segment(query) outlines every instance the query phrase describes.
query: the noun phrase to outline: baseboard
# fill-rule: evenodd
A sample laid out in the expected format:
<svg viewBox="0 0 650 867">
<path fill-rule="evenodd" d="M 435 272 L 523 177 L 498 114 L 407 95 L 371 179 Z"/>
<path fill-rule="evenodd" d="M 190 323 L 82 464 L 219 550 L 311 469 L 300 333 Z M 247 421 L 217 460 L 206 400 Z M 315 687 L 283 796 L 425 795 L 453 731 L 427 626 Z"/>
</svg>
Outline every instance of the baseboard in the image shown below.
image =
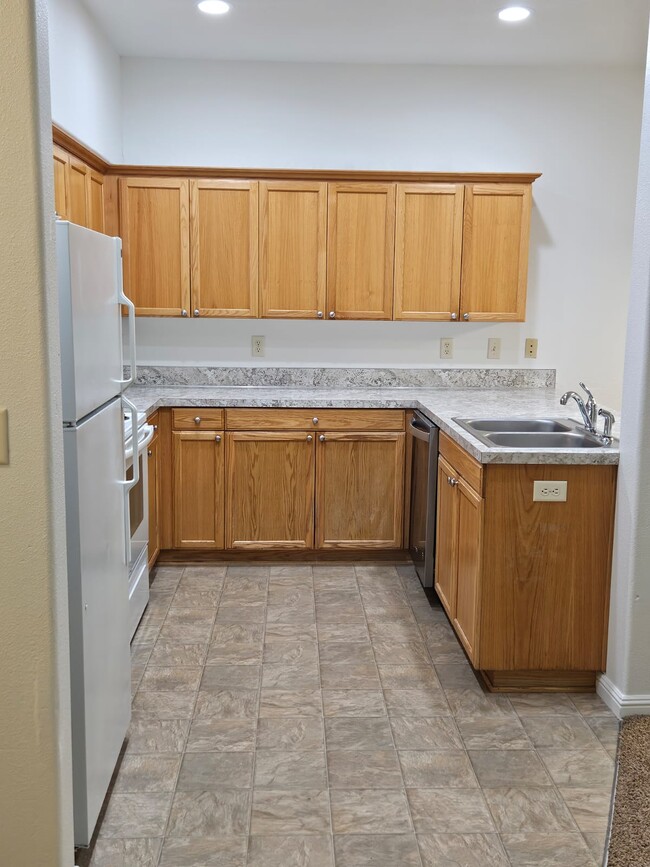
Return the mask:
<svg viewBox="0 0 650 867">
<path fill-rule="evenodd" d="M 597 679 L 596 690 L 598 694 L 616 716 L 620 719 L 635 715 L 650 715 L 650 694 L 639 694 L 625 695 L 605 674 L 601 674 Z"/>
</svg>

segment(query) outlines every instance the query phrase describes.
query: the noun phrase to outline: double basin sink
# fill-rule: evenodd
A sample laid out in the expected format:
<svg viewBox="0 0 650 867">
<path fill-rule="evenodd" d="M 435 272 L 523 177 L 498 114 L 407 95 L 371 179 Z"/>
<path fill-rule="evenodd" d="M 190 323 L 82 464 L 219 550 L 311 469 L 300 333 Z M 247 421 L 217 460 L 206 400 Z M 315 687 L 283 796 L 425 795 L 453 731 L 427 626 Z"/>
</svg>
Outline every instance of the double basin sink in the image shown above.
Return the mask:
<svg viewBox="0 0 650 867">
<path fill-rule="evenodd" d="M 481 442 L 490 447 L 531 448 L 543 449 L 556 448 L 568 449 L 581 448 L 602 448 L 608 445 L 601 438 L 586 431 L 583 425 L 570 419 L 552 419 L 548 418 L 536 419 L 517 418 L 511 419 L 465 419 L 455 418 L 453 420 Z"/>
</svg>

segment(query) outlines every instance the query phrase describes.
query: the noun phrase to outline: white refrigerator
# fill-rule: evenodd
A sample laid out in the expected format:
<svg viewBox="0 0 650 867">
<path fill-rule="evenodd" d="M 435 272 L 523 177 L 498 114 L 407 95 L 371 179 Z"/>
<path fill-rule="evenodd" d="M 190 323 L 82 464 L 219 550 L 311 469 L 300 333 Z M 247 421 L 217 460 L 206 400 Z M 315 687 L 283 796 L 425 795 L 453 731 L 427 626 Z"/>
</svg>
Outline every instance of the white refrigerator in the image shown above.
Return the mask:
<svg viewBox="0 0 650 867">
<path fill-rule="evenodd" d="M 130 668 L 127 555 L 125 504 L 129 484 L 125 474 L 124 431 L 124 406 L 135 415 L 135 409 L 121 394 L 135 376 L 134 307 L 122 292 L 121 241 L 60 220 L 56 226 L 61 345 L 70 638 L 74 821 L 75 845 L 88 846 L 130 722 Z M 123 379 L 121 304 L 129 309 L 130 377 Z"/>
</svg>

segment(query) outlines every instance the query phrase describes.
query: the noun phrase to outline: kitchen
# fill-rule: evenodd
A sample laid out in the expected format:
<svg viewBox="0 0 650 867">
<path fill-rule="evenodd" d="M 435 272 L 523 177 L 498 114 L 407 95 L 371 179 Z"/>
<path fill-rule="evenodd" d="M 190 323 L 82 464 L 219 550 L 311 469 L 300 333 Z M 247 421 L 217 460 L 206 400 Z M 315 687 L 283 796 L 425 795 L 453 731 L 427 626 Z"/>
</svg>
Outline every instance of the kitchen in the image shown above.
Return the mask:
<svg viewBox="0 0 650 867">
<path fill-rule="evenodd" d="M 556 371 L 557 392 L 511 414 L 580 418 L 577 407 L 560 408 L 559 395 L 585 378 L 601 404 L 618 413 L 627 310 L 624 300 L 629 280 L 642 84 L 641 60 L 632 68 L 610 54 L 602 65 L 569 69 L 495 66 L 479 53 L 480 73 L 440 53 L 441 73 L 435 76 L 431 67 L 399 65 L 384 45 L 383 60 L 365 55 L 355 67 L 343 41 L 334 63 L 309 64 L 300 56 L 289 57 L 298 67 L 280 63 L 269 47 L 256 58 L 164 61 L 143 40 L 138 51 L 122 42 L 122 61 L 83 5 L 51 4 L 53 121 L 116 168 L 115 178 L 143 177 L 118 167 L 183 166 L 167 174 L 186 178 L 189 187 L 204 166 L 263 166 L 273 170 L 392 172 L 391 184 L 407 183 L 401 172 L 453 174 L 472 184 L 466 172 L 543 173 L 532 185 L 533 206 L 525 322 L 466 322 L 330 321 L 330 306 L 320 305 L 325 321 L 299 321 L 194 315 L 194 306 L 180 307 L 173 316 L 139 316 L 136 321 L 140 410 L 163 413 L 158 432 L 163 449 L 196 435 L 194 418 L 222 409 L 202 430 L 229 449 L 252 433 L 312 436 L 317 473 L 328 469 L 320 456 L 342 436 L 331 409 L 405 413 L 420 406 L 458 444 L 454 419 L 502 417 L 508 413 L 497 395 L 471 407 L 456 403 L 445 415 L 438 392 L 422 400 L 407 389 L 437 387 L 446 370 L 451 378 L 475 367 L 520 371 L 523 383 L 544 382 L 549 370 Z M 274 419 L 248 428 L 244 410 L 282 406 L 313 411 L 296 421 L 291 434 Z M 318 387 L 305 394 L 268 396 L 274 386 Z M 365 435 L 399 438 L 407 428 L 404 415 L 401 431 L 374 426 Z M 236 389 L 242 380 L 260 386 L 257 404 Z M 524 343 L 528 337 L 539 338 L 538 359 L 524 358 Z M 489 338 L 501 340 L 501 355 L 496 364 L 486 357 Z M 264 361 L 251 358 L 252 340 L 264 336 Z M 465 436 L 485 470 L 485 485 L 494 468 L 481 462 L 479 442 Z M 436 108 L 416 125 L 414 110 L 428 101 Z M 453 339 L 451 360 L 440 359 L 441 340 Z M 406 389 L 399 397 L 379 391 L 390 384 Z M 346 390 L 329 404 L 327 385 Z M 427 60 L 414 43 L 410 63 Z M 248 179 L 261 187 L 267 180 L 250 170 Z M 214 109 L 217 92 L 220 113 L 233 122 L 223 125 Z M 318 184 L 352 183 L 321 175 Z M 444 130 L 434 121 L 443 110 L 449 122 Z M 173 416 L 187 407 L 200 407 L 187 418 Z M 142 32 L 143 21 L 130 22 L 131 33 Z M 337 382 L 334 367 L 348 368 L 345 377 Z M 558 57 L 571 48 L 558 37 Z M 224 550 L 204 534 L 207 549 Z M 176 532 L 167 515 L 163 535 Z M 87 67 L 88 74 L 76 83 L 74 72 Z M 387 539 L 394 540 L 406 528 L 403 522 Z M 316 499 L 315 532 L 323 509 Z M 351 110 L 360 113 L 361 123 L 350 124 Z M 358 863 L 352 849 L 341 863 Z M 187 111 L 187 93 L 195 98 L 195 109 Z M 174 566 L 161 561 L 159 577 Z M 387 102 L 397 111 L 397 123 L 387 110 Z M 222 393 L 202 391 L 207 382 Z M 606 303 L 615 286 L 617 303 Z M 123 90 L 119 100 L 114 70 Z M 500 106 L 494 121 L 494 93 Z M 162 551 L 179 547 L 168 541 Z"/>
</svg>

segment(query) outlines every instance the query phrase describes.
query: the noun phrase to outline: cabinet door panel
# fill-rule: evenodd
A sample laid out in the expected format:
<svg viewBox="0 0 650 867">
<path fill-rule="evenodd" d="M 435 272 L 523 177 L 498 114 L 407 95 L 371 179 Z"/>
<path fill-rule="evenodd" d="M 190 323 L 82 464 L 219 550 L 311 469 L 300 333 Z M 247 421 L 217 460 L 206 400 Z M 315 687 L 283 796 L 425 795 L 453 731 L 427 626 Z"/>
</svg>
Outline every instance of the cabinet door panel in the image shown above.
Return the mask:
<svg viewBox="0 0 650 867">
<path fill-rule="evenodd" d="M 405 434 L 401 433 L 332 433 L 319 435 L 317 447 L 317 481 L 316 506 L 317 548 L 402 548 Z"/>
<path fill-rule="evenodd" d="M 210 548 L 221 549 L 224 545 L 224 485 L 225 467 L 223 433 L 202 432 L 198 433 L 174 433 L 174 548 Z"/>
<path fill-rule="evenodd" d="M 61 148 L 55 145 L 53 149 L 54 186 L 55 206 L 55 213 L 61 219 L 65 220 L 69 219 L 69 191 L 68 187 L 69 179 L 69 156 L 67 152 Z"/>
<path fill-rule="evenodd" d="M 104 179 L 102 175 L 95 171 L 89 169 L 87 177 L 87 226 L 95 231 L 101 232 L 105 232 L 104 199 Z"/>
<path fill-rule="evenodd" d="M 454 623 L 458 634 L 473 664 L 478 668 L 478 611 L 479 605 L 483 500 L 461 479 L 457 487 L 458 513 L 458 537 L 456 593 L 456 605 Z"/>
<path fill-rule="evenodd" d="M 262 316 L 269 318 L 315 318 L 319 312 L 323 318 L 326 302 L 327 204 L 327 184 L 300 182 L 261 182 L 260 187 L 260 288 Z"/>
<path fill-rule="evenodd" d="M 157 432 L 149 445 L 148 454 L 148 494 L 149 516 L 149 569 L 154 566 L 160 551 L 160 441 Z M 150 419 L 149 424 L 155 424 L 157 419 Z"/>
<path fill-rule="evenodd" d="M 458 501 L 455 488 L 450 485 L 449 480 L 455 477 L 455 470 L 440 456 L 438 463 L 437 506 L 436 560 L 435 573 L 435 589 L 449 616 L 454 619 L 456 611 L 457 545 L 458 541 Z"/>
<path fill-rule="evenodd" d="M 69 180 L 68 184 L 69 196 L 69 217 L 70 221 L 82 226 L 88 226 L 87 201 L 87 175 L 89 171 L 88 167 L 81 161 L 71 156 L 69 164 Z"/>
<path fill-rule="evenodd" d="M 158 316 L 179 316 L 190 308 L 189 209 L 189 181 L 185 179 L 165 178 L 121 178 L 120 183 L 120 229 L 123 241 L 123 256 L 125 291 L 134 303 L 139 315 Z"/>
<path fill-rule="evenodd" d="M 453 313 L 458 318 L 459 312 L 464 187 L 460 184 L 399 184 L 397 188 L 397 203 L 395 261 L 395 319 L 424 320 L 450 320 Z"/>
<path fill-rule="evenodd" d="M 395 184 L 329 184 L 328 233 L 328 310 L 335 313 L 337 319 L 392 319 L 395 209 Z"/>
<path fill-rule="evenodd" d="M 224 317 L 256 317 L 258 312 L 258 182 L 193 180 L 191 186 L 192 282 L 192 308 L 194 315 Z"/>
<path fill-rule="evenodd" d="M 530 218 L 532 195 L 530 185 L 477 184 L 467 186 L 465 197 L 461 301 L 461 316 L 467 316 L 470 320 L 523 321 L 525 316 Z"/>
<path fill-rule="evenodd" d="M 312 548 L 314 527 L 314 483 L 315 435 L 307 432 L 294 433 L 288 432 L 239 432 L 227 434 L 228 495 L 226 543 L 228 548 Z"/>
</svg>

